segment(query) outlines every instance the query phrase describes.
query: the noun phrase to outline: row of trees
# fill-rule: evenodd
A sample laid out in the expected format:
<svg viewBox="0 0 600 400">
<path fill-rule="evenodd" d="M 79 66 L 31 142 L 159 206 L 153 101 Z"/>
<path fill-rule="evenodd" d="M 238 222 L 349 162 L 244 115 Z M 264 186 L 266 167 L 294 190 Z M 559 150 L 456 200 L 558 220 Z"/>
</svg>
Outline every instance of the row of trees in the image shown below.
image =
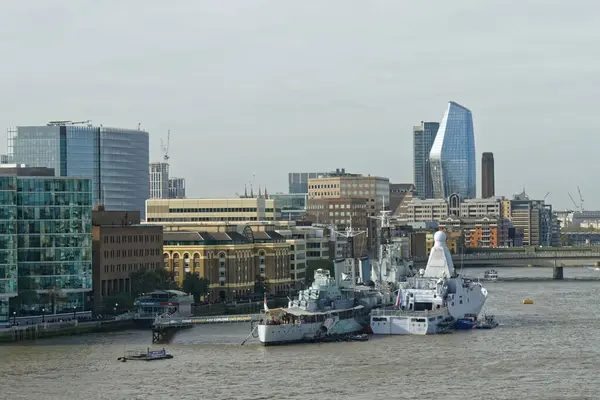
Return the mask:
<svg viewBox="0 0 600 400">
<path fill-rule="evenodd" d="M 141 270 L 130 273 L 131 293 L 121 293 L 111 296 L 104 297 L 103 302 L 103 306 L 105 310 L 109 311 L 116 308 L 118 313 L 128 310 L 133 306 L 133 300 L 143 294 L 158 290 L 180 290 L 194 296 L 194 301 L 199 302 L 201 297 L 209 293 L 209 281 L 205 278 L 201 278 L 198 273 L 186 273 L 181 288 L 176 282 L 172 280 L 172 276 L 166 269 L 158 268 L 159 269 Z"/>
<path fill-rule="evenodd" d="M 181 290 L 194 296 L 195 302 L 199 302 L 201 298 L 209 293 L 209 281 L 205 278 L 200 277 L 198 273 L 186 273 L 181 287 L 172 279 L 172 275 L 165 269 L 160 268 L 156 269 L 135 271 L 130 274 L 131 293 L 121 293 L 104 297 L 103 302 L 103 307 L 106 312 L 116 311 L 118 313 L 131 309 L 133 305 L 133 300 L 143 294 L 158 290 L 167 290 L 172 289 Z M 19 277 L 18 282 L 19 292 L 17 296 L 10 299 L 10 309 L 15 310 L 27 310 L 32 305 L 43 303 L 51 303 L 48 312 L 56 313 L 58 304 L 66 299 L 65 293 L 59 288 L 50 289 L 47 294 L 38 294 L 35 288 L 35 283 L 30 277 Z M 310 285 L 314 279 L 314 271 L 320 268 L 333 272 L 333 263 L 328 260 L 317 260 L 307 262 L 306 277 L 307 284 Z M 264 278 L 257 276 L 254 289 L 255 293 L 263 294 L 268 283 Z"/>
</svg>

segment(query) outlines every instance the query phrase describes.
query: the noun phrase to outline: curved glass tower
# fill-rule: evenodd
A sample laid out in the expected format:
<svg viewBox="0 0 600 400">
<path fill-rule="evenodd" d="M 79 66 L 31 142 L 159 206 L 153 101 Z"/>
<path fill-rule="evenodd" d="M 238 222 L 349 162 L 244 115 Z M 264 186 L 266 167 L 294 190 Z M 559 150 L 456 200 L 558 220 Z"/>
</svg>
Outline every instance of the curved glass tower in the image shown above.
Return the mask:
<svg viewBox="0 0 600 400">
<path fill-rule="evenodd" d="M 455 102 L 450 101 L 438 131 L 430 153 L 431 173 L 435 198 L 449 198 L 452 194 L 456 194 L 462 199 L 476 197 L 476 169 L 475 154 L 474 131 L 471 111 Z"/>
</svg>

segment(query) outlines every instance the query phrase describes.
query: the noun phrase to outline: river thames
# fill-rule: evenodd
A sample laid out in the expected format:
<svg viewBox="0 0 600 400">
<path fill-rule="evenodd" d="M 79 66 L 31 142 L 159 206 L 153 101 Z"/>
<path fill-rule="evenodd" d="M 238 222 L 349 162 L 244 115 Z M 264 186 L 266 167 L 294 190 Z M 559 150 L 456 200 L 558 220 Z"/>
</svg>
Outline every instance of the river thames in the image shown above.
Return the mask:
<svg viewBox="0 0 600 400">
<path fill-rule="evenodd" d="M 117 362 L 124 349 L 151 347 L 151 332 L 146 330 L 57 338 L 0 347 L 0 399 L 205 399 L 209 400 L 256 399 L 456 399 L 475 398 L 504 399 L 591 399 L 600 397 L 600 382 L 597 378 L 597 369 L 600 364 L 600 306 L 600 282 L 547 281 L 543 282 L 486 282 L 489 295 L 484 312 L 495 315 L 501 324 L 497 329 L 464 331 L 446 335 L 373 337 L 367 342 L 349 342 L 263 347 L 254 339 L 240 346 L 249 332 L 249 324 L 237 324 L 200 326 L 180 332 L 166 347 L 175 359 L 150 362 Z M 551 276 L 552 269 L 524 268 L 499 268 L 499 276 Z M 565 277 L 588 276 L 600 273 L 582 268 L 565 268 Z M 473 278 L 484 270 L 464 270 Z M 533 299 L 535 304 L 523 306 L 522 299 Z"/>
</svg>

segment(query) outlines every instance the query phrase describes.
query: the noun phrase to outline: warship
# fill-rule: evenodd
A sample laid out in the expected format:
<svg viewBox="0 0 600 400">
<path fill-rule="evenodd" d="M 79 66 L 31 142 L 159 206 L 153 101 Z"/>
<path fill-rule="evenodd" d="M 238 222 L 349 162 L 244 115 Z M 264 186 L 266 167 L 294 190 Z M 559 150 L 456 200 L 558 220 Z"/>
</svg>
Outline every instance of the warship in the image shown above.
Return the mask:
<svg viewBox="0 0 600 400">
<path fill-rule="evenodd" d="M 398 335 L 403 334 L 432 334 L 445 332 L 455 327 L 459 321 L 466 320 L 476 321 L 485 303 L 488 293 L 486 289 L 479 283 L 460 276 L 455 271 L 450 252 L 446 245 L 446 234 L 440 230 L 434 234 L 434 246 L 431 251 L 426 268 L 420 270 L 416 276 L 408 278 L 406 282 L 401 283 L 397 293 L 396 306 L 373 310 L 370 319 L 370 327 L 374 334 Z"/>
</svg>

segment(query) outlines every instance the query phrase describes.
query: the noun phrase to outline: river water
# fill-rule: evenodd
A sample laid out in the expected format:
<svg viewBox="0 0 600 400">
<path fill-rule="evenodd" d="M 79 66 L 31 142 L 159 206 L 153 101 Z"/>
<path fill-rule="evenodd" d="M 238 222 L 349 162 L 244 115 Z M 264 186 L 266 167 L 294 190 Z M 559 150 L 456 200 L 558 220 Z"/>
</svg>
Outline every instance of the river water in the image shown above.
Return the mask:
<svg viewBox="0 0 600 400">
<path fill-rule="evenodd" d="M 501 324 L 497 329 L 456 332 L 450 335 L 373 337 L 367 342 L 310 344 L 273 347 L 263 347 L 254 339 L 240 346 L 249 331 L 249 324 L 199 326 L 179 333 L 166 348 L 176 357 L 171 360 L 120 363 L 117 359 L 125 349 L 151 347 L 151 332 L 142 330 L 41 340 L 35 343 L 0 346 L 0 399 L 208 399 L 212 400 L 255 399 L 454 399 L 477 398 L 502 399 L 600 399 L 600 381 L 597 376 L 600 363 L 600 306 L 600 282 L 547 282 L 486 282 L 489 296 L 484 312 L 495 315 Z M 499 268 L 500 276 L 551 276 L 551 269 L 521 268 Z M 565 277 L 583 276 L 600 273 L 583 269 L 565 269 Z M 534 305 L 522 305 L 522 299 L 534 299 Z M 472 277 L 483 272 L 466 270 Z"/>
</svg>

